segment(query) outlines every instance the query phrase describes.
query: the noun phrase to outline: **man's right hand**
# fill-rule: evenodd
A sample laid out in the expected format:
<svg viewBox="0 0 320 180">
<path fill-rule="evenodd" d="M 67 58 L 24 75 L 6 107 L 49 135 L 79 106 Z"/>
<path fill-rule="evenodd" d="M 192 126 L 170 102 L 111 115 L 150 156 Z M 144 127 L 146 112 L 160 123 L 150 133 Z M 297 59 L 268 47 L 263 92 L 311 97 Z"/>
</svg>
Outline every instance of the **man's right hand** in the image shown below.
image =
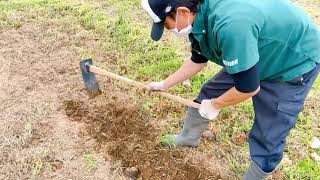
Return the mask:
<svg viewBox="0 0 320 180">
<path fill-rule="evenodd" d="M 169 88 L 165 85 L 164 81 L 160 81 L 162 82 L 151 82 L 149 85 L 149 90 L 152 91 L 165 91 Z"/>
<path fill-rule="evenodd" d="M 149 84 L 149 91 L 165 91 L 174 86 L 186 80 L 196 74 L 203 69 L 206 65 L 206 63 L 203 63 L 199 64 L 195 63 L 190 59 L 189 59 L 174 73 L 172 74 L 163 81 L 159 82 L 153 82 Z"/>
</svg>

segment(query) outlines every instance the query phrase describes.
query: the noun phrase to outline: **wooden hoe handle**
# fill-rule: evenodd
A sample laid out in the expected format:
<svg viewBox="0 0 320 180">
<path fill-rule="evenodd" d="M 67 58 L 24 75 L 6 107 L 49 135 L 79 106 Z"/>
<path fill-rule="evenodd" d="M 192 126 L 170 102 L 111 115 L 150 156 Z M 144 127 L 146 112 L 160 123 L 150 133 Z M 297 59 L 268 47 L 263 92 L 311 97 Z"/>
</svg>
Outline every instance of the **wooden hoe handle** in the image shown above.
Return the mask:
<svg viewBox="0 0 320 180">
<path fill-rule="evenodd" d="M 89 67 L 89 71 L 100 75 L 104 75 L 109 77 L 120 81 L 138 88 L 142 88 L 149 89 L 149 85 L 148 87 L 146 84 L 129 79 L 107 71 L 102 69 L 95 66 L 90 65 Z M 175 95 L 169 94 L 171 93 L 163 92 L 159 91 L 158 94 L 169 99 L 187 106 L 199 109 L 200 104 L 196 103 L 192 101 Z"/>
</svg>

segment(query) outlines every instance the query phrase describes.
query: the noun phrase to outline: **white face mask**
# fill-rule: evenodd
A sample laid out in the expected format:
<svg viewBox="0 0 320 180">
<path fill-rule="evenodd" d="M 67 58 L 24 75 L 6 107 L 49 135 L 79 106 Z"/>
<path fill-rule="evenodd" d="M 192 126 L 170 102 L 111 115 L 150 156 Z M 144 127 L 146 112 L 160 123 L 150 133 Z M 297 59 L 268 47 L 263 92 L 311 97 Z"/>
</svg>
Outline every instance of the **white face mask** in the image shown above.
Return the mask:
<svg viewBox="0 0 320 180">
<path fill-rule="evenodd" d="M 184 28 L 179 31 L 178 31 L 177 27 L 173 28 L 175 29 L 170 29 L 170 31 L 176 35 L 178 37 L 186 37 L 191 33 L 193 28 L 191 24 L 190 25 L 190 20 L 188 15 L 188 23 L 189 25 L 185 28 Z M 176 24 L 175 26 L 177 26 L 177 16 L 176 19 Z"/>
</svg>

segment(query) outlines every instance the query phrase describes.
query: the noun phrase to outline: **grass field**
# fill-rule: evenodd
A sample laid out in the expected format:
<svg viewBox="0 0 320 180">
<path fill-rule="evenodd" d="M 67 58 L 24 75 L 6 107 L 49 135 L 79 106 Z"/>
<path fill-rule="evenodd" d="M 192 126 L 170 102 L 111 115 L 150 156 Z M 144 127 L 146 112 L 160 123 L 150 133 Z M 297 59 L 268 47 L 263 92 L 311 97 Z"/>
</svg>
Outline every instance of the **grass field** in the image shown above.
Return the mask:
<svg viewBox="0 0 320 180">
<path fill-rule="evenodd" d="M 143 176 L 151 178 L 150 171 L 157 175 L 154 180 L 162 176 L 156 169 L 149 168 L 147 164 L 172 167 L 176 166 L 186 171 L 191 170 L 204 172 L 204 178 L 219 176 L 223 179 L 239 179 L 249 164 L 249 155 L 246 137 L 251 127 L 254 114 L 251 101 L 223 110 L 218 120 L 211 124 L 209 129 L 214 135 L 214 140 L 204 139 L 198 149 L 185 148 L 169 150 L 158 146 L 160 135 L 179 131 L 185 108 L 161 98 L 149 96 L 126 87 L 120 83 L 99 79 L 105 83 L 103 89 L 106 94 L 94 100 L 86 99 L 78 68 L 79 61 L 84 58 L 92 57 L 98 66 L 133 79 L 146 82 L 162 80 L 176 70 L 189 55 L 186 51 L 188 47 L 186 42 L 167 33 L 161 43 L 154 42 L 149 38 L 150 28 L 150 18 L 140 9 L 140 0 L 14 0 L 6 1 L 0 0 L 0 43 L 1 47 L 0 86 L 0 109 L 5 115 L 0 118 L 0 179 L 43 178 L 68 178 L 77 179 L 82 177 L 120 179 L 123 171 L 127 166 L 141 166 Z M 311 159 L 310 154 L 315 151 L 310 148 L 310 140 L 315 136 L 320 138 L 320 78 L 318 78 L 306 102 L 304 110 L 300 115 L 295 129 L 291 131 L 285 153 L 285 158 L 273 179 L 320 179 L 320 163 Z M 210 64 L 206 69 L 191 79 L 192 87 L 180 85 L 169 91 L 192 100 L 197 94 L 203 83 L 219 71 L 220 67 Z M 158 164 L 152 164 L 156 157 L 151 155 L 145 157 L 134 150 L 128 151 L 122 150 L 129 147 L 131 141 L 142 146 L 143 154 L 154 150 L 146 146 L 154 147 L 159 152 L 167 152 L 170 157 L 160 153 L 161 157 Z M 297 1 L 319 23 L 320 10 L 318 1 Z M 100 118 L 116 123 L 138 127 L 139 131 L 122 129 L 112 124 L 108 130 L 103 129 L 106 125 Z M 154 133 L 144 132 L 140 127 L 145 121 L 148 131 L 154 127 Z M 119 106 L 118 112 L 129 113 L 128 117 L 111 113 Z M 169 175 L 176 173 L 177 177 L 184 177 L 183 173 L 173 172 L 166 169 Z M 135 120 L 141 124 L 122 121 L 124 118 Z M 116 132 L 131 135 L 132 139 L 127 139 Z M 130 109 L 121 106 L 126 103 L 135 105 Z M 138 140 L 147 135 L 145 139 L 148 143 Z M 88 139 L 94 139 L 94 143 L 88 143 Z M 112 135 L 104 137 L 103 133 L 108 133 Z M 201 168 L 192 169 L 195 164 Z M 129 156 L 134 160 L 126 160 Z M 114 142 L 107 141 L 110 137 Z M 166 161 L 172 162 L 169 166 Z M 106 160 L 111 162 L 106 165 Z M 35 41 L 30 42 L 28 38 Z"/>
</svg>

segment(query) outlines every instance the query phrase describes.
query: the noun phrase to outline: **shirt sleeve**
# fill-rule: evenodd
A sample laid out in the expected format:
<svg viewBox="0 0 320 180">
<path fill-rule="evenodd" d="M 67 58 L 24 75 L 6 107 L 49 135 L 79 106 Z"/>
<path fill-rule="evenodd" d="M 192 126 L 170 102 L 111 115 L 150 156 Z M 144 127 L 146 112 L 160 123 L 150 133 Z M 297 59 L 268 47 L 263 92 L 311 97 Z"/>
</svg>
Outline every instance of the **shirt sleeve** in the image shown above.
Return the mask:
<svg viewBox="0 0 320 180">
<path fill-rule="evenodd" d="M 218 46 L 222 53 L 223 63 L 226 69 L 229 74 L 233 74 L 248 70 L 253 66 L 259 61 L 258 42 L 258 33 L 259 31 L 257 27 L 252 23 L 240 21 L 238 22 L 231 22 L 227 25 L 223 26 L 218 32 L 218 36 L 217 38 L 218 42 Z"/>
<path fill-rule="evenodd" d="M 204 56 L 200 54 L 194 50 L 191 51 L 192 54 L 191 59 L 193 62 L 199 64 L 197 63 L 201 64 L 199 63 L 204 63 L 208 62 L 208 59 Z"/>
<path fill-rule="evenodd" d="M 235 88 L 239 91 L 243 93 L 250 93 L 256 91 L 260 85 L 259 68 L 258 64 L 255 65 L 246 71 L 244 71 L 234 74 L 231 75 L 234 80 L 235 84 Z"/>
</svg>

